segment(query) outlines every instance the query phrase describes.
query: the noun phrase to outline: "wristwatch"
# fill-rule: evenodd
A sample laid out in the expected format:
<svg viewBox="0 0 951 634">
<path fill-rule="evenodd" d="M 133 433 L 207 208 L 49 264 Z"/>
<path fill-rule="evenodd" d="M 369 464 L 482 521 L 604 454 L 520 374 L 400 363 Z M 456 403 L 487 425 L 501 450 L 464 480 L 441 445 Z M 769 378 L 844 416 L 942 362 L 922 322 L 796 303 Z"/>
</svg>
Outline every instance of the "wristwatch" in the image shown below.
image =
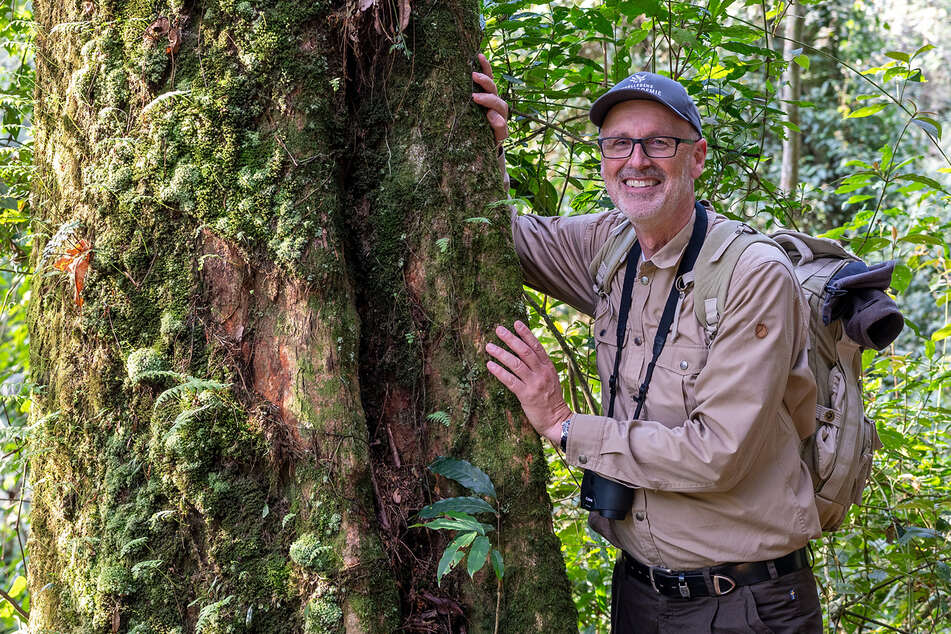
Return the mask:
<svg viewBox="0 0 951 634">
<path fill-rule="evenodd" d="M 571 419 L 569 418 L 562 422 L 561 427 L 560 447 L 562 451 L 566 451 L 568 435 L 571 423 Z"/>
</svg>

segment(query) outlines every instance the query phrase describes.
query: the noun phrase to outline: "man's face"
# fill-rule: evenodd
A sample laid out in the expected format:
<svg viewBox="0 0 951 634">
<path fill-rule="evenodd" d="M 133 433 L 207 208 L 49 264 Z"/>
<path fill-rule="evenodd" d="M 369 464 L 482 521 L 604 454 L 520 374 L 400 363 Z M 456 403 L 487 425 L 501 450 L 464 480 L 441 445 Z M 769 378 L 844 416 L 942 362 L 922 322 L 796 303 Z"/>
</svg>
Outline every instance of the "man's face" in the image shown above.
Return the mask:
<svg viewBox="0 0 951 634">
<path fill-rule="evenodd" d="M 637 226 L 668 227 L 674 231 L 679 230 L 693 209 L 694 197 L 694 181 L 702 173 L 706 152 L 706 142 L 702 139 L 694 144 L 679 144 L 676 155 L 669 158 L 651 158 L 646 156 L 640 144 L 635 145 L 632 155 L 625 159 L 602 158 L 601 172 L 608 194 L 617 207 Z M 687 139 L 695 139 L 699 136 L 692 126 L 660 103 L 648 100 L 632 100 L 618 103 L 608 112 L 600 131 L 600 137 L 618 136 L 636 138 L 655 136 L 672 136 Z"/>
</svg>

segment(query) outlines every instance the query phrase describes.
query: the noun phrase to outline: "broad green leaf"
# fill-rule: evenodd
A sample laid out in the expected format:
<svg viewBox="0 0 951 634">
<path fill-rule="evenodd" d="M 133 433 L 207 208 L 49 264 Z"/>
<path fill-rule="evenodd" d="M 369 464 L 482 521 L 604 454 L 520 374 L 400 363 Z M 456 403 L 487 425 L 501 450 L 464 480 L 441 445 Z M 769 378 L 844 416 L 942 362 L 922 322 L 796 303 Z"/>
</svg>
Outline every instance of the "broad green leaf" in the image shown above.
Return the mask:
<svg viewBox="0 0 951 634">
<path fill-rule="evenodd" d="M 912 278 L 912 270 L 903 262 L 897 262 L 892 275 L 891 287 L 899 294 L 904 293 L 909 286 Z"/>
<path fill-rule="evenodd" d="M 502 579 L 504 574 L 504 565 L 503 558 L 501 554 L 497 549 L 493 549 L 490 556 L 493 567 L 495 574 L 498 579 Z"/>
<path fill-rule="evenodd" d="M 435 473 L 456 481 L 461 485 L 479 494 L 488 496 L 496 499 L 496 492 L 489 476 L 479 468 L 464 460 L 447 457 L 438 457 L 428 468 Z"/>
<path fill-rule="evenodd" d="M 459 563 L 466 554 L 459 550 L 471 543 L 476 536 L 476 533 L 465 533 L 453 540 L 447 547 L 437 565 L 437 585 L 441 585 L 441 579 Z"/>
<path fill-rule="evenodd" d="M 912 123 L 916 125 L 932 136 L 940 139 L 942 135 L 942 129 L 940 123 L 936 120 L 930 117 L 919 115 L 912 119 Z"/>
<path fill-rule="evenodd" d="M 906 62 L 906 63 L 910 61 L 910 56 L 906 53 L 898 51 L 890 51 L 885 53 L 886 56 L 899 61 Z"/>
<path fill-rule="evenodd" d="M 798 65 L 804 70 L 808 70 L 810 66 L 810 61 L 808 56 L 800 54 L 793 58 L 793 61 Z"/>
<path fill-rule="evenodd" d="M 865 106 L 849 113 L 845 118 L 864 118 L 875 114 L 883 110 L 888 105 L 884 103 L 880 103 L 869 106 Z"/>
<path fill-rule="evenodd" d="M 497 514 L 496 510 L 481 498 L 469 496 L 464 496 L 440 500 L 423 508 L 418 515 L 422 519 L 430 519 L 451 512 L 469 513 L 473 514 L 482 513 L 490 513 Z"/>
<path fill-rule="evenodd" d="M 433 530 L 473 531 L 483 535 L 488 530 L 494 530 L 491 526 L 484 524 L 465 514 L 457 513 L 452 513 L 453 517 L 447 517 L 439 518 L 421 525 Z"/>
<path fill-rule="evenodd" d="M 16 598 L 26 589 L 27 585 L 27 581 L 25 577 L 19 574 L 14 581 L 8 593 L 11 597 Z"/>
<path fill-rule="evenodd" d="M 899 238 L 897 242 L 903 242 L 933 246 L 945 246 L 945 241 L 938 237 L 928 234 L 916 233 L 906 235 Z"/>
<path fill-rule="evenodd" d="M 951 336 L 951 323 L 945 325 L 941 328 L 932 334 L 931 340 L 937 342 L 945 339 Z"/>
<path fill-rule="evenodd" d="M 483 536 L 479 536 L 473 542 L 468 554 L 467 565 L 467 571 L 470 578 L 485 565 L 490 548 L 490 544 L 489 539 Z"/>
<path fill-rule="evenodd" d="M 899 432 L 893 429 L 879 425 L 877 428 L 880 440 L 885 448 L 893 451 L 899 449 L 905 445 L 905 439 Z"/>
<path fill-rule="evenodd" d="M 941 534 L 932 529 L 923 527 L 913 526 L 906 526 L 904 532 L 898 540 L 900 544 L 905 544 L 914 539 L 940 539 L 942 538 Z"/>
<path fill-rule="evenodd" d="M 910 173 L 897 175 L 895 178 L 899 180 L 904 180 L 911 181 L 923 184 L 940 191 L 945 191 L 942 185 L 937 181 L 935 179 L 918 174 Z"/>
<path fill-rule="evenodd" d="M 849 198 L 846 202 L 846 204 L 852 204 L 875 198 L 877 196 L 865 194 L 860 194 L 858 195 L 854 195 Z"/>
<path fill-rule="evenodd" d="M 935 48 L 935 46 L 931 44 L 925 44 L 915 51 L 912 57 L 916 57 L 921 54 L 929 51 Z"/>
</svg>

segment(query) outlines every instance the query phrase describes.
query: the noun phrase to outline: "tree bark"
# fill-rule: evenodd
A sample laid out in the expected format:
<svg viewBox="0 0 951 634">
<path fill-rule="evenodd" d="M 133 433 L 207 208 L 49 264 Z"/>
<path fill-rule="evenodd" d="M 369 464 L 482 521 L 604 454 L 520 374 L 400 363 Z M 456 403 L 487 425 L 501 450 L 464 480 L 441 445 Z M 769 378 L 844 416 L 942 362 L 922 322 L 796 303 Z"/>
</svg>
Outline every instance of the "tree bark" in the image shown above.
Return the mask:
<svg viewBox="0 0 951 634">
<path fill-rule="evenodd" d="M 801 67 L 792 60 L 794 50 L 801 47 L 797 43 L 802 41 L 803 17 L 800 12 L 802 9 L 798 2 L 791 2 L 787 14 L 785 24 L 784 58 L 789 62 L 783 77 L 782 108 L 789 122 L 798 127 L 800 123 L 799 106 L 797 102 L 801 99 Z M 790 194 L 797 188 L 799 180 L 799 164 L 801 156 L 801 131 L 786 128 L 783 141 L 780 185 L 783 192 Z"/>
<path fill-rule="evenodd" d="M 152 5 L 117 1 L 37 4 L 36 184 L 33 195 L 41 235 L 30 316 L 33 380 L 43 388 L 34 401 L 32 536 L 30 540 L 31 626 L 38 632 L 291 632 L 494 631 L 525 632 L 576 631 L 576 618 L 544 488 L 547 470 L 538 438 L 524 423 L 515 402 L 485 371 L 482 349 L 492 326 L 522 316 L 520 277 L 503 208 L 488 206 L 502 196 L 492 140 L 480 110 L 469 102 L 471 62 L 480 43 L 477 1 L 236 2 L 225 0 Z M 425 468 L 438 455 L 463 457 L 486 471 L 495 483 L 502 513 L 492 538 L 506 561 L 501 585 L 488 566 L 471 579 L 460 569 L 436 585 L 435 566 L 450 537 L 411 526 L 420 507 L 461 491 Z"/>
</svg>

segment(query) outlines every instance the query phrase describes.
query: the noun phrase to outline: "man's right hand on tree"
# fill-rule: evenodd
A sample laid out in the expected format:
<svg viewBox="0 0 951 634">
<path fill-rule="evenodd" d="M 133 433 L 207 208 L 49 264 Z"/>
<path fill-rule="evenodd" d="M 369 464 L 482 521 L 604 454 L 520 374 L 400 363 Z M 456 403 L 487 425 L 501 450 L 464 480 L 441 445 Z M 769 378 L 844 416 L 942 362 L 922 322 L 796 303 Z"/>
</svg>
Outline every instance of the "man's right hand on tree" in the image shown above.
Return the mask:
<svg viewBox="0 0 951 634">
<path fill-rule="evenodd" d="M 487 109 L 486 117 L 494 134 L 497 147 L 501 147 L 502 142 L 508 137 L 507 120 L 509 111 L 507 103 L 499 97 L 497 88 L 494 82 L 491 68 L 485 56 L 480 53 L 478 58 L 483 72 L 472 72 L 472 80 L 483 88 L 484 92 L 473 92 L 472 97 L 473 101 Z"/>
</svg>

